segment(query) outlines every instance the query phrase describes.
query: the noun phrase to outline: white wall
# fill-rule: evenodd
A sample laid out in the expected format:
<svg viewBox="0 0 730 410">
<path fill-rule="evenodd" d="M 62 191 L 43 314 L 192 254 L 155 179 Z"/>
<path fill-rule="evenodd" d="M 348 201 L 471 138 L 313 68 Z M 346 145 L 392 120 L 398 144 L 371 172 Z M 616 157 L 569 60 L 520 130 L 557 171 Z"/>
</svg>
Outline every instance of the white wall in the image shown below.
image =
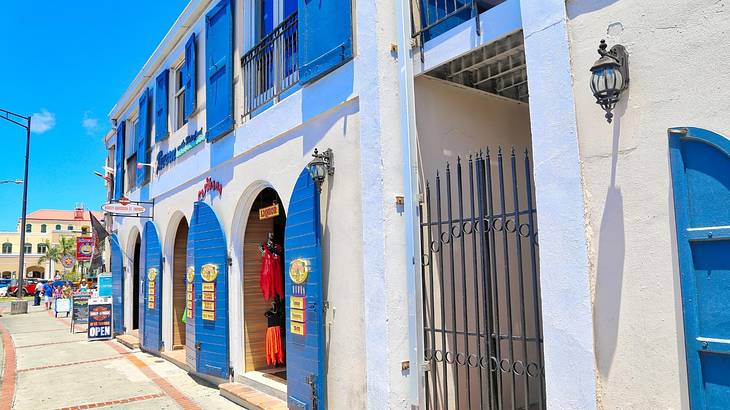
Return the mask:
<svg viewBox="0 0 730 410">
<path fill-rule="evenodd" d="M 695 126 L 730 135 L 727 114 L 730 110 L 728 56 L 724 39 L 730 28 L 730 10 L 726 1 L 699 0 L 690 2 L 682 0 L 615 1 L 573 0 L 567 3 L 577 120 L 590 226 L 592 274 L 595 288 L 594 309 L 598 369 L 602 403 L 605 408 L 687 408 L 687 389 L 675 236 L 668 149 L 667 128 L 679 126 Z M 603 37 L 610 46 L 623 43 L 630 55 L 631 87 L 618 105 L 613 125 L 607 125 L 589 90 L 589 68 L 598 56 L 595 50 Z"/>
</svg>

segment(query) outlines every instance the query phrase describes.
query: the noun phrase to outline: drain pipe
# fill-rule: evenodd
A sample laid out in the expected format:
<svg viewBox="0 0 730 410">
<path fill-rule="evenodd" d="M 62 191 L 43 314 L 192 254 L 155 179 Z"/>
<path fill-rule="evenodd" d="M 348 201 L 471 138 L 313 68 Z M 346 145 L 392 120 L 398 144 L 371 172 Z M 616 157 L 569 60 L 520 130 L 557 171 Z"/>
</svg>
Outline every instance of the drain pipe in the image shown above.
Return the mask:
<svg viewBox="0 0 730 410">
<path fill-rule="evenodd" d="M 422 283 L 419 279 L 421 270 L 420 229 L 419 208 L 420 200 L 418 156 L 415 103 L 415 92 L 413 62 L 413 52 L 411 32 L 410 0 L 397 0 L 396 4 L 400 110 L 403 174 L 405 191 L 404 198 L 406 249 L 408 317 L 409 325 L 409 363 L 402 365 L 402 371 L 410 377 L 409 400 L 413 408 L 425 408 L 425 393 L 424 388 L 426 363 L 424 361 L 422 291 Z"/>
</svg>

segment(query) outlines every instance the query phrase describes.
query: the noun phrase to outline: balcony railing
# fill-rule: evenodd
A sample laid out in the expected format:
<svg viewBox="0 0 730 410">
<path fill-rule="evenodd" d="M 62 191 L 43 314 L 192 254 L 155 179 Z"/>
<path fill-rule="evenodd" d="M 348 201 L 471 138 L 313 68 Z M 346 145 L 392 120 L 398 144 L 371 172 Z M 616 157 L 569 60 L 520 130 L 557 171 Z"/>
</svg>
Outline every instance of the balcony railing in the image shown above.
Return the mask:
<svg viewBox="0 0 730 410">
<path fill-rule="evenodd" d="M 270 102 L 276 100 L 286 91 L 299 82 L 299 75 L 297 62 L 298 36 L 297 13 L 293 13 L 241 58 L 242 65 L 244 92 L 244 115 L 248 115 Z"/>
</svg>

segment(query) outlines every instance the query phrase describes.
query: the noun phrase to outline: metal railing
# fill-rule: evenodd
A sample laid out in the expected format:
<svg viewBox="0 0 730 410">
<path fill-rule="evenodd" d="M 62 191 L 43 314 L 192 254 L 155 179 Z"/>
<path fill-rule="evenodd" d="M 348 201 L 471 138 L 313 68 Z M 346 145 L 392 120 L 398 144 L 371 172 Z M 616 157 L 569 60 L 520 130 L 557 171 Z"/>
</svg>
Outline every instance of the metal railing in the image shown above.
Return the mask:
<svg viewBox="0 0 730 410">
<path fill-rule="evenodd" d="M 298 44 L 298 22 L 297 13 L 293 13 L 241 58 L 244 92 L 244 116 L 249 114 L 268 103 L 279 98 L 282 93 L 298 83 L 299 77 L 297 60 Z"/>
<path fill-rule="evenodd" d="M 424 33 L 426 33 L 447 20 L 458 15 L 467 15 L 472 18 L 475 18 L 477 33 L 478 35 L 480 31 L 479 16 L 479 9 L 477 0 L 411 0 L 412 38 L 419 37 L 422 43 L 424 39 Z"/>
</svg>

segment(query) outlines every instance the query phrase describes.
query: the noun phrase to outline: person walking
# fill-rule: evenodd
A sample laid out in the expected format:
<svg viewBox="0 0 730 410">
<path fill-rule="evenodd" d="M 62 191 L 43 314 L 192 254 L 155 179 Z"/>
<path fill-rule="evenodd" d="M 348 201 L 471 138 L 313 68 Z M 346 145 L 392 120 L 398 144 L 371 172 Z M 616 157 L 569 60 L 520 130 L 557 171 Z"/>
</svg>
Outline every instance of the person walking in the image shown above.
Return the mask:
<svg viewBox="0 0 730 410">
<path fill-rule="evenodd" d="M 41 300 L 44 296 L 44 283 L 40 282 L 38 282 L 35 288 L 34 297 L 34 306 L 40 306 Z M 17 290 L 20 292 L 20 289 Z"/>
<path fill-rule="evenodd" d="M 45 300 L 45 304 L 46 310 L 50 310 L 51 308 L 52 300 L 53 290 L 50 284 L 48 284 L 44 286 Z"/>
</svg>

